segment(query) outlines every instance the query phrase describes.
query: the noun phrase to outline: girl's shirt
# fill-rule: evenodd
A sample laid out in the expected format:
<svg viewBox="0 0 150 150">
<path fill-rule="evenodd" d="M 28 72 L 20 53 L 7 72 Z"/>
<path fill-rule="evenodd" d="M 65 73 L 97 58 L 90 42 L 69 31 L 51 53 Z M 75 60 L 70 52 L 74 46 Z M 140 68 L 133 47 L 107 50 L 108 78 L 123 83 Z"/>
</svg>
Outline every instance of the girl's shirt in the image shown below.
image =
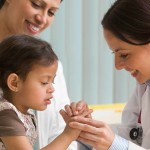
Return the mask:
<svg viewBox="0 0 150 150">
<path fill-rule="evenodd" d="M 28 139 L 31 145 L 33 146 L 35 141 L 37 137 L 37 127 L 36 120 L 34 114 L 33 114 L 29 111 L 27 115 L 26 115 L 22 113 L 12 104 L 6 100 L 2 100 L 1 98 L 0 103 L 0 137 L 7 136 L 27 136 Z M 5 147 L 2 141 L 0 139 L 0 150 L 5 150 Z"/>
</svg>

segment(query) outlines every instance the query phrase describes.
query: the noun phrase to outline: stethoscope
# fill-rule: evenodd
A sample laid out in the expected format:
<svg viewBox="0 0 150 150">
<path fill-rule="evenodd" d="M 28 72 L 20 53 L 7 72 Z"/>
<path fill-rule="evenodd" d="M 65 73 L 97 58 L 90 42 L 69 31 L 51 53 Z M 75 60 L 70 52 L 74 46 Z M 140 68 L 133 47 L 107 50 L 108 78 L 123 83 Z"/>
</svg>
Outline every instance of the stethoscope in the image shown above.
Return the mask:
<svg viewBox="0 0 150 150">
<path fill-rule="evenodd" d="M 137 123 L 138 123 L 137 127 L 131 129 L 129 135 L 130 133 L 130 138 L 133 140 L 137 140 L 137 141 L 140 145 L 142 141 L 143 131 L 141 124 L 141 112 L 140 112 Z M 148 82 L 147 80 L 145 84 L 148 86 L 150 86 L 150 80 L 148 80 Z M 146 88 L 145 89 L 146 91 Z"/>
<path fill-rule="evenodd" d="M 141 111 L 138 119 L 138 120 L 137 124 L 138 122 L 137 127 L 135 127 L 131 129 L 129 134 L 131 139 L 134 140 L 138 141 L 136 142 L 140 144 L 142 143 L 142 139 L 143 131 L 141 124 Z"/>
</svg>

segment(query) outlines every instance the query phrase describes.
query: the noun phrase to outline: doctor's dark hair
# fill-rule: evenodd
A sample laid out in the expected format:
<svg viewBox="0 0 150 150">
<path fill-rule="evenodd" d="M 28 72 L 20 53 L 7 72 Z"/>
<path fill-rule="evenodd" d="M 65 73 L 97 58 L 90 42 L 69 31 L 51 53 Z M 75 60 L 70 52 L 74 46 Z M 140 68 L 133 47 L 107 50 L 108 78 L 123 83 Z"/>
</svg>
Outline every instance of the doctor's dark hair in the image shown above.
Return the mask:
<svg viewBox="0 0 150 150">
<path fill-rule="evenodd" d="M 103 28 L 110 31 L 111 32 L 118 38 L 127 43 L 135 45 L 142 45 L 150 43 L 150 0 L 116 0 L 113 5 L 112 5 L 104 16 L 101 23 L 102 23 Z"/>
<path fill-rule="evenodd" d="M 56 55 L 52 49 L 51 45 L 45 41 L 26 35 L 13 35 L 3 40 L 0 44 L 0 86 L 3 91 L 3 93 L 9 93 L 9 89 L 7 86 L 7 79 L 10 74 L 13 73 L 17 74 L 24 82 L 26 78 L 28 73 L 32 70 L 35 65 L 47 66 L 51 65 L 57 61 L 58 59 Z"/>
<path fill-rule="evenodd" d="M 0 0 L 0 10 L 2 8 L 6 0 Z"/>
<path fill-rule="evenodd" d="M 1 9 L 6 1 L 7 0 L 0 0 L 0 9 Z M 62 2 L 63 0 L 60 1 Z"/>
</svg>

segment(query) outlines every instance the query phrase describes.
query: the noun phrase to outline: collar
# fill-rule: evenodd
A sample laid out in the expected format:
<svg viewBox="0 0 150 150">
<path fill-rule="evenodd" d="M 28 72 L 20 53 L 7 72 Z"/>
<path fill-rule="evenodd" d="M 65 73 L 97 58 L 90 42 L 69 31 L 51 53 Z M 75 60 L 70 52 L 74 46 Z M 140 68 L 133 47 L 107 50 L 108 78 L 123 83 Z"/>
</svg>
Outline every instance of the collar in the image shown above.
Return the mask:
<svg viewBox="0 0 150 150">
<path fill-rule="evenodd" d="M 148 80 L 148 82 L 147 80 L 145 84 L 148 86 L 150 86 L 150 80 Z"/>
</svg>

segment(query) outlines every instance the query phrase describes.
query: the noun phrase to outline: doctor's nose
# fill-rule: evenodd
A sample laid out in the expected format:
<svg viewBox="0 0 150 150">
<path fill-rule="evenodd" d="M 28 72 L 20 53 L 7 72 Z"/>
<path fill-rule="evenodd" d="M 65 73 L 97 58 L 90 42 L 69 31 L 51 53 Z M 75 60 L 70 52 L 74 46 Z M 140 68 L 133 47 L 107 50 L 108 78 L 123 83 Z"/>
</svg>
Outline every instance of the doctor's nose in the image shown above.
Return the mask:
<svg viewBox="0 0 150 150">
<path fill-rule="evenodd" d="M 115 56 L 115 68 L 118 70 L 124 69 L 125 68 L 125 64 L 124 60 L 121 59 Z"/>
</svg>

